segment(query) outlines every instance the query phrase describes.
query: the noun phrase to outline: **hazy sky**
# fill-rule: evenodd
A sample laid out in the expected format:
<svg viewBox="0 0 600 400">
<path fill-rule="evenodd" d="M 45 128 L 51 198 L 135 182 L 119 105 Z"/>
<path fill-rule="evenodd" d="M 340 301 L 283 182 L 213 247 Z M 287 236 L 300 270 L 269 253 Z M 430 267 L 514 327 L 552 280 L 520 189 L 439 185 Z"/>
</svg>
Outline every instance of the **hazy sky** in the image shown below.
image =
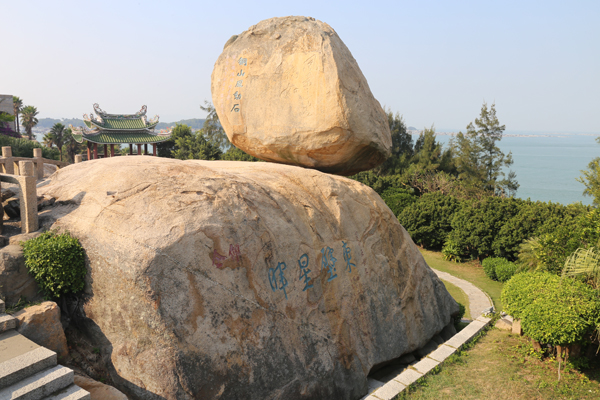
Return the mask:
<svg viewBox="0 0 600 400">
<path fill-rule="evenodd" d="M 434 124 L 440 130 L 462 129 L 478 115 L 483 101 L 495 102 L 500 121 L 510 130 L 561 132 L 600 132 L 600 1 L 391 1 L 219 1 L 118 1 L 0 0 L 2 49 L 0 59 L 0 93 L 17 95 L 40 111 L 40 117 L 73 118 L 92 111 L 92 104 L 96 102 L 108 113 L 134 113 L 145 103 L 151 115 L 160 114 L 162 122 L 205 117 L 198 105 L 211 98 L 210 77 L 214 64 L 228 39 L 264 19 L 292 15 L 312 16 L 331 25 L 352 52 L 379 103 L 403 115 L 407 124 L 419 128 Z"/>
</svg>

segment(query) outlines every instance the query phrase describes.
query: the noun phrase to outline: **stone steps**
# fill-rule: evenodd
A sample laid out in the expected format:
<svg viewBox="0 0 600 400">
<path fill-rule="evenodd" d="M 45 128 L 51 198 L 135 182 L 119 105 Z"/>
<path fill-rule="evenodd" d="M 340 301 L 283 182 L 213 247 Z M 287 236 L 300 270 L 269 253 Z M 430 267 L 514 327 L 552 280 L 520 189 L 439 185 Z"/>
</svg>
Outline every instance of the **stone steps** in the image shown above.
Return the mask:
<svg viewBox="0 0 600 400">
<path fill-rule="evenodd" d="M 1 313 L 0 318 L 0 376 L 0 400 L 12 400 L 16 399 L 27 400 L 53 399 L 70 400 L 90 399 L 90 394 L 86 391 L 73 384 L 74 375 L 72 370 L 57 364 L 57 356 L 55 352 L 38 345 L 15 331 L 16 319 Z M 5 312 L 5 306 L 0 299 L 0 311 Z"/>
</svg>

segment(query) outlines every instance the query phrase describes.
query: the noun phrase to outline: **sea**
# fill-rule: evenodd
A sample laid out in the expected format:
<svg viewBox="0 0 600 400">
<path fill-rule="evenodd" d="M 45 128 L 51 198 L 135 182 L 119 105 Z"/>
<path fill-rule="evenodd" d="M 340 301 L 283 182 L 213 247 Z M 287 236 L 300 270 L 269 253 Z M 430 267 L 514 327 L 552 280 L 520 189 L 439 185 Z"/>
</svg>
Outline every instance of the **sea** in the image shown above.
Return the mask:
<svg viewBox="0 0 600 400">
<path fill-rule="evenodd" d="M 584 185 L 575 179 L 582 175 L 581 170 L 587 169 L 588 164 L 594 157 L 600 157 L 600 144 L 595 141 L 600 133 L 551 133 L 512 131 L 505 131 L 502 139 L 497 145 L 505 154 L 512 153 L 514 164 L 508 169 L 515 172 L 517 181 L 520 185 L 515 197 L 537 201 L 560 203 L 566 205 L 572 203 L 580 202 L 585 205 L 592 205 L 592 198 L 583 195 Z M 455 134 L 450 132 L 436 132 L 438 141 L 446 146 Z M 418 137 L 413 133 L 414 140 Z"/>
</svg>

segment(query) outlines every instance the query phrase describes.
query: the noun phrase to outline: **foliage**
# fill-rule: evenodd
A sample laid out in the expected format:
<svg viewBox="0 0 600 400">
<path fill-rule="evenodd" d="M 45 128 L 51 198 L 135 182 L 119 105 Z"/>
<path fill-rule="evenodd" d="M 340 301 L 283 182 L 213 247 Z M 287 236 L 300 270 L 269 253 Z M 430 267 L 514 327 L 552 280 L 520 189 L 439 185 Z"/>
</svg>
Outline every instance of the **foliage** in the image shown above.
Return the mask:
<svg viewBox="0 0 600 400">
<path fill-rule="evenodd" d="M 27 139 L 17 138 L 6 136 L 0 135 L 0 147 L 5 146 L 11 146 L 12 150 L 12 155 L 15 157 L 24 157 L 33 158 L 33 148 L 42 148 L 42 155 L 44 158 L 58 160 L 59 156 L 58 150 L 45 147 L 38 143 Z"/>
<path fill-rule="evenodd" d="M 71 128 L 66 128 L 64 132 L 64 143 L 63 148 L 66 154 L 67 161 L 73 163 L 74 161 L 75 155 L 82 153 L 86 150 L 86 144 L 77 142 L 73 136 Z"/>
<path fill-rule="evenodd" d="M 14 115 L 16 119 L 17 137 L 21 137 L 20 132 L 20 125 L 19 116 L 22 111 L 23 103 L 22 99 L 21 99 L 17 96 L 13 96 L 13 107 Z"/>
<path fill-rule="evenodd" d="M 404 209 L 397 218 L 411 236 L 414 242 L 429 249 L 441 249 L 451 229 L 451 222 L 458 211 L 461 207 L 462 202 L 451 196 L 446 196 L 438 192 L 424 194 L 418 201 L 404 208 Z"/>
<path fill-rule="evenodd" d="M 22 120 L 21 122 L 25 128 L 29 140 L 33 140 L 33 136 L 32 129 L 38 122 L 37 116 L 39 113 L 36 107 L 32 106 L 24 106 L 21 112 Z"/>
<path fill-rule="evenodd" d="M 579 248 L 566 260 L 563 271 L 563 277 L 566 276 L 574 278 L 582 278 L 584 281 L 595 289 L 600 289 L 600 251 L 594 247 L 588 248 L 590 249 Z"/>
<path fill-rule="evenodd" d="M 410 185 L 406 184 L 403 179 L 401 175 L 377 175 L 373 170 L 360 172 L 350 177 L 350 178 L 358 181 L 372 188 L 376 192 L 380 195 L 388 189 L 393 188 L 405 188 L 410 189 Z"/>
<path fill-rule="evenodd" d="M 483 270 L 490 279 L 495 280 L 502 282 L 508 281 L 516 272 L 518 268 L 517 265 L 509 261 L 502 257 L 490 257 L 483 260 L 482 263 Z"/>
<path fill-rule="evenodd" d="M 242 150 L 232 145 L 221 157 L 222 160 L 237 161 L 254 161 L 252 162 L 260 161 L 259 159 L 246 153 Z"/>
<path fill-rule="evenodd" d="M 441 251 L 444 260 L 449 261 L 457 262 L 458 263 L 464 261 L 466 255 L 462 251 L 461 247 L 450 238 L 448 238 L 445 242 Z"/>
<path fill-rule="evenodd" d="M 459 331 L 460 329 L 460 325 L 461 321 L 465 314 L 466 310 L 465 306 L 463 304 L 459 303 L 458 302 L 459 308 L 459 312 L 455 315 L 452 317 L 456 330 Z"/>
<path fill-rule="evenodd" d="M 498 257 L 489 257 L 485 259 L 484 259 L 481 264 L 484 271 L 488 278 L 492 280 L 497 280 L 496 271 L 496 267 L 502 260 L 506 260 L 506 259 Z"/>
<path fill-rule="evenodd" d="M 189 159 L 212 160 L 216 160 L 220 159 L 221 151 L 217 145 L 207 140 L 201 130 L 193 134 L 191 130 L 188 126 L 178 124 L 174 129 L 179 129 L 180 131 L 175 140 L 175 148 L 172 153 L 173 157 L 182 160 Z"/>
<path fill-rule="evenodd" d="M 469 123 L 466 134 L 459 132 L 453 145 L 456 156 L 455 163 L 459 174 L 458 176 L 472 186 L 481 186 L 496 195 L 513 195 L 519 186 L 512 171 L 507 178 L 502 170 L 503 167 L 510 167 L 513 162 L 511 153 L 505 155 L 495 143 L 501 140 L 505 129 L 505 125 L 500 125 L 496 114 L 495 103 L 489 108 L 484 102 L 481 109 L 480 117 L 475 119 L 475 124 Z"/>
<path fill-rule="evenodd" d="M 397 216 L 401 213 L 403 209 L 417 201 L 417 197 L 414 195 L 414 191 L 410 189 L 388 188 L 381 195 L 382 198 L 397 218 Z"/>
<path fill-rule="evenodd" d="M 62 162 L 62 149 L 66 139 L 65 126 L 60 123 L 56 123 L 52 128 L 49 133 L 51 135 L 52 141 L 57 147 L 59 151 L 60 159 Z"/>
<path fill-rule="evenodd" d="M 596 207 L 600 206 L 600 157 L 595 157 L 588 165 L 588 169 L 581 171 L 583 175 L 575 180 L 585 185 L 585 189 L 583 193 L 585 196 L 589 196 L 593 197 L 593 203 Z M 596 141 L 600 144 L 600 137 L 596 137 Z"/>
<path fill-rule="evenodd" d="M 518 268 L 516 264 L 505 259 L 501 258 L 502 261 L 496 265 L 495 273 L 497 280 L 501 282 L 505 282 L 511 279 L 516 273 Z"/>
<path fill-rule="evenodd" d="M 391 175 L 401 173 L 408 165 L 413 154 L 413 148 L 412 135 L 408 132 L 403 118 L 397 113 L 394 115 L 391 110 L 386 110 L 392 141 L 391 155 L 386 161 L 376 168 L 377 175 Z"/>
<path fill-rule="evenodd" d="M 506 311 L 514 317 L 522 320 L 523 332 L 534 340 L 543 344 L 558 345 L 565 345 L 584 342 L 600 325 L 600 298 L 597 291 L 582 283 L 570 278 L 563 278 L 547 272 L 539 273 L 526 272 L 516 275 L 505 284 L 502 294 L 502 300 Z"/>
<path fill-rule="evenodd" d="M 84 251 L 79 241 L 67 232 L 60 234 L 48 231 L 35 238 L 22 242 L 25 265 L 47 298 L 59 299 L 66 294 L 79 292 L 84 288 L 86 272 Z"/>
<path fill-rule="evenodd" d="M 4 112 L 0 112 L 0 134 L 7 136 L 18 138 L 20 138 L 20 135 L 16 132 L 13 131 L 9 123 L 10 122 L 14 121 L 14 116 Z"/>
<path fill-rule="evenodd" d="M 199 107 L 204 111 L 208 113 L 202 129 L 203 135 L 206 140 L 216 145 L 220 151 L 225 152 L 230 149 L 232 145 L 227 136 L 219 120 L 216 110 L 212 104 L 205 100 L 205 105 Z"/>
<path fill-rule="evenodd" d="M 456 212 L 451 221 L 451 227 L 452 231 L 448 236 L 457 245 L 461 248 L 461 252 L 472 259 L 483 259 L 489 256 L 505 256 L 502 253 L 498 254 L 495 253 L 493 244 L 500 230 L 505 223 L 509 219 L 517 213 L 522 200 L 511 198 L 488 197 L 478 201 L 468 201 Z"/>
</svg>

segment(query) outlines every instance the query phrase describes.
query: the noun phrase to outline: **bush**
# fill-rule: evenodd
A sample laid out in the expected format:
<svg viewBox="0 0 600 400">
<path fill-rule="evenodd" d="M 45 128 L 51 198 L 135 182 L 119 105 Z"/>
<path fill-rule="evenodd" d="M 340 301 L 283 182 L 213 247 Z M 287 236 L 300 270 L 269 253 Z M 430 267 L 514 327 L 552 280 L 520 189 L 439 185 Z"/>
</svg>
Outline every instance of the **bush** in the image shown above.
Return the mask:
<svg viewBox="0 0 600 400">
<path fill-rule="evenodd" d="M 68 293 L 76 293 L 84 289 L 84 280 L 87 272 L 85 264 L 84 251 L 78 239 L 71 237 L 69 233 L 58 234 L 54 232 L 45 232 L 38 237 L 22 242 L 25 264 L 47 299 L 57 299 Z"/>
<path fill-rule="evenodd" d="M 453 323 L 457 331 L 461 330 L 460 329 L 460 323 L 466 312 L 466 309 L 464 305 L 460 303 L 458 303 L 459 307 L 459 312 L 455 315 L 453 317 Z"/>
<path fill-rule="evenodd" d="M 584 284 L 569 278 L 562 279 L 558 276 L 547 272 L 541 273 L 534 273 L 529 272 L 516 275 L 506 283 L 502 292 L 502 302 L 506 311 L 514 317 L 521 319 L 524 333 L 540 343 L 554 345 L 566 345 L 585 342 L 600 325 L 600 298 L 598 292 Z"/>
<path fill-rule="evenodd" d="M 440 250 L 447 240 L 448 234 L 452 229 L 450 223 L 459 209 L 460 209 L 463 203 L 454 197 L 437 192 L 425 194 L 417 201 L 405 208 L 398 217 L 399 221 L 408 232 L 415 243 L 421 245 L 427 249 Z"/>
<path fill-rule="evenodd" d="M 59 158 L 59 153 L 58 149 L 51 149 L 36 142 L 25 139 L 16 138 L 4 135 L 0 135 L 0 147 L 5 146 L 11 146 L 13 157 L 24 157 L 33 158 L 33 148 L 42 148 L 42 157 L 44 158 L 58 160 Z"/>
<path fill-rule="evenodd" d="M 482 267 L 487 277 L 492 280 L 497 280 L 496 271 L 496 265 L 502 260 L 506 260 L 503 258 L 488 257 L 482 261 Z"/>
<path fill-rule="evenodd" d="M 461 252 L 461 248 L 455 243 L 449 238 L 445 243 L 442 249 L 443 260 L 458 262 L 462 262 L 464 258 L 464 254 Z"/>
<path fill-rule="evenodd" d="M 505 259 L 502 259 L 503 261 L 497 264 L 495 270 L 495 274 L 498 281 L 502 282 L 506 282 L 514 276 L 517 271 L 517 265 Z"/>
<path fill-rule="evenodd" d="M 518 268 L 517 265 L 501 257 L 490 257 L 482 260 L 482 266 L 485 273 L 490 279 L 502 282 L 508 281 L 516 272 Z"/>
<path fill-rule="evenodd" d="M 383 193 L 381 196 L 384 201 L 394 214 L 396 217 L 408 206 L 412 204 L 417 201 L 417 197 L 413 195 L 412 189 L 388 188 Z"/>
</svg>

